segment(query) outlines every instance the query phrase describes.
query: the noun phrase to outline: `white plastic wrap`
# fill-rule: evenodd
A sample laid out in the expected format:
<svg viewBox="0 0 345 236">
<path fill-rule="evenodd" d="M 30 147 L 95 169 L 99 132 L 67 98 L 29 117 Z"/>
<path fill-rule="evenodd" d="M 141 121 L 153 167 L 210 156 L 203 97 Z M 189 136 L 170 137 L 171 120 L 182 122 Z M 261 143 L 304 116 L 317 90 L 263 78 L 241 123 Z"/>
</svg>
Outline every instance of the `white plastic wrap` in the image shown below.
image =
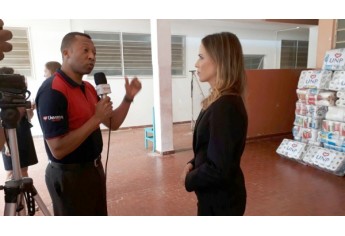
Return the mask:
<svg viewBox="0 0 345 236">
<path fill-rule="evenodd" d="M 332 107 L 328 107 L 328 111 L 325 118 L 328 120 L 343 122 L 345 122 L 345 108 L 341 107 L 334 106 Z"/>
<path fill-rule="evenodd" d="M 343 176 L 345 173 L 344 174 L 345 168 L 345 153 L 340 152 L 333 150 L 328 149 L 315 146 L 309 146 L 307 150 L 302 157 L 303 161 L 310 165 L 327 171 L 337 175 Z"/>
<path fill-rule="evenodd" d="M 315 118 L 304 116 L 296 115 L 295 118 L 294 125 L 299 126 L 305 128 L 321 129 L 322 121 L 322 119 L 320 118 Z"/>
<path fill-rule="evenodd" d="M 331 132 L 335 134 L 333 135 L 338 135 L 340 137 L 345 137 L 345 124 L 344 122 L 340 122 L 328 120 L 323 120 L 322 123 L 322 131 L 329 132 Z"/>
<path fill-rule="evenodd" d="M 296 91 L 299 101 L 308 105 L 330 106 L 334 106 L 335 104 L 336 97 L 336 93 L 332 91 L 328 91 L 315 89 L 297 89 Z"/>
<path fill-rule="evenodd" d="M 345 71 L 335 71 L 332 76 L 332 78 L 330 82 L 329 83 L 329 89 L 331 90 L 340 91 L 344 91 L 345 89 Z M 339 97 L 338 94 L 337 96 Z"/>
<path fill-rule="evenodd" d="M 288 139 L 284 139 L 276 151 L 279 155 L 286 158 L 293 159 L 298 161 L 302 161 L 302 159 L 303 155 L 306 150 L 307 146 L 305 143 L 303 143 L 296 141 Z"/>
<path fill-rule="evenodd" d="M 328 107 L 326 106 L 320 106 L 312 105 L 308 105 L 299 101 L 297 102 L 296 103 L 296 107 L 295 114 L 297 115 L 306 116 L 314 118 L 318 118 L 322 119 L 326 117 L 325 116 L 328 110 Z"/>
<path fill-rule="evenodd" d="M 345 70 L 345 49 L 343 48 L 339 49 L 335 49 L 327 51 L 325 55 L 322 69 L 325 70 L 333 70 L 338 71 Z"/>
<path fill-rule="evenodd" d="M 293 133 L 294 139 L 301 142 L 320 146 L 320 143 L 319 130 L 310 128 L 305 128 L 298 126 L 294 126 L 292 131 Z"/>
<path fill-rule="evenodd" d="M 298 88 L 309 88 L 324 89 L 328 89 L 332 76 L 332 71 L 324 70 L 303 70 L 300 75 L 298 84 Z"/>
</svg>

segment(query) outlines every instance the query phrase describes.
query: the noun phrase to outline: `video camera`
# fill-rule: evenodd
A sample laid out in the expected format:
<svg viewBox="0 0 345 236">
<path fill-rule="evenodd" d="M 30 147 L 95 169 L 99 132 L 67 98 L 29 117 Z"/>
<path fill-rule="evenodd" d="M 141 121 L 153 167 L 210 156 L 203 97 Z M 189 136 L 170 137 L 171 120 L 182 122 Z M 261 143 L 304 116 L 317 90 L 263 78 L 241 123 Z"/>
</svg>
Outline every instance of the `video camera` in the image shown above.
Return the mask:
<svg viewBox="0 0 345 236">
<path fill-rule="evenodd" d="M 24 76 L 17 74 L 1 74 L 0 77 L 0 108 L 24 107 L 28 109 L 32 107 L 30 101 L 27 101 L 31 94 L 27 89 L 26 81 Z"/>
<path fill-rule="evenodd" d="M 31 94 L 27 89 L 27 87 L 24 76 L 17 74 L 0 74 L 0 101 L 1 115 L 0 113 L 1 119 L 1 124 L 4 128 L 8 129 L 17 127 L 17 123 L 19 120 L 19 113 L 17 109 L 19 107 L 24 107 L 28 109 L 31 108 L 31 102 L 27 101 Z"/>
</svg>

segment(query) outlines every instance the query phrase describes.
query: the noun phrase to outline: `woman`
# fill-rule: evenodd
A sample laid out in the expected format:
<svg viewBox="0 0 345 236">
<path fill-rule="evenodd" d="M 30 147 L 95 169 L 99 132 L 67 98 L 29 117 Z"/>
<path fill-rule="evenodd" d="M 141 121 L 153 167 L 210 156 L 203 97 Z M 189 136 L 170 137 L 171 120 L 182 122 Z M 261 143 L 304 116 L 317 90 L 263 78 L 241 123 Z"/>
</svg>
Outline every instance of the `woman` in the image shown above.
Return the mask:
<svg viewBox="0 0 345 236">
<path fill-rule="evenodd" d="M 185 184 L 186 191 L 194 191 L 198 199 L 198 215 L 243 215 L 245 210 L 246 202 L 246 192 L 244 178 L 240 165 L 240 161 L 245 145 L 247 130 L 247 114 L 243 100 L 245 87 L 245 75 L 242 48 L 237 36 L 231 33 L 225 32 L 205 36 L 200 46 L 199 53 L 199 58 L 196 63 L 197 73 L 201 82 L 208 82 L 211 87 L 211 92 L 209 96 L 202 101 L 202 109 L 196 123 L 193 138 L 193 144 L 194 158 L 185 167 L 181 177 Z"/>
<path fill-rule="evenodd" d="M 44 75 L 44 77 L 47 78 L 51 77 L 57 70 L 61 68 L 61 64 L 59 62 L 55 61 L 50 61 L 45 64 Z"/>
<path fill-rule="evenodd" d="M 20 107 L 16 109 L 18 109 L 20 114 L 20 120 L 18 125 L 16 129 L 16 132 L 18 144 L 19 157 L 21 169 L 21 173 L 22 177 L 28 177 L 28 166 L 30 166 L 38 163 L 38 161 L 31 132 L 31 128 L 32 126 L 30 122 L 25 108 Z M 7 175 L 6 179 L 9 180 L 13 178 L 13 171 L 11 155 L 9 146 L 6 142 L 2 152 L 3 156 L 3 160 L 5 169 L 7 171 Z"/>
</svg>

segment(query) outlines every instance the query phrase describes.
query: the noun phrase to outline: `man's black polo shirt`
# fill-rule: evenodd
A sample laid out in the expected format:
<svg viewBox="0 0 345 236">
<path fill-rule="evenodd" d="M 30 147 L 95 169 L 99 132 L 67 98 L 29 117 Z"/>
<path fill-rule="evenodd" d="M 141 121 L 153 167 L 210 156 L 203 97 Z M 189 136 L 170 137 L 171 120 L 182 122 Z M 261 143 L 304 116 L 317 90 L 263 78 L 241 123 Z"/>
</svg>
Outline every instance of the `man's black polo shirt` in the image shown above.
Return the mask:
<svg viewBox="0 0 345 236">
<path fill-rule="evenodd" d="M 37 111 L 39 120 L 43 133 L 45 139 L 51 139 L 68 134 L 69 132 L 79 128 L 91 118 L 95 112 L 95 106 L 99 99 L 95 89 L 90 83 L 83 81 L 82 85 L 77 84 L 62 71 L 58 70 L 54 75 L 45 81 L 43 83 L 38 91 L 36 99 Z M 62 159 L 58 160 L 54 158 L 45 140 L 45 146 L 48 156 L 51 161 L 65 164 L 91 162 L 101 154 L 103 146 L 102 138 L 100 129 L 98 128 L 75 150 Z"/>
</svg>

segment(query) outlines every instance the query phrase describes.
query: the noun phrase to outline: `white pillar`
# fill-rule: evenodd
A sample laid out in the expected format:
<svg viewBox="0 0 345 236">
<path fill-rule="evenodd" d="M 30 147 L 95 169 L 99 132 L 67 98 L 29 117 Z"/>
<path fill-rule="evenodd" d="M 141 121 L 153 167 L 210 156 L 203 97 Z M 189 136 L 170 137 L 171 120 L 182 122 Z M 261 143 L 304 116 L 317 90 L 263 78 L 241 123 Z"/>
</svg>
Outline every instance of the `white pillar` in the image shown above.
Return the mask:
<svg viewBox="0 0 345 236">
<path fill-rule="evenodd" d="M 174 153 L 173 140 L 173 130 L 172 87 L 171 64 L 171 39 L 170 20 L 161 20 L 151 19 L 151 37 L 152 57 L 153 79 L 154 106 L 155 110 L 156 143 L 156 151 L 162 154 L 167 154 Z"/>
<path fill-rule="evenodd" d="M 318 26 L 314 26 L 309 28 L 309 40 L 308 53 L 308 57 L 307 68 L 316 68 L 317 51 L 318 41 Z"/>
</svg>

